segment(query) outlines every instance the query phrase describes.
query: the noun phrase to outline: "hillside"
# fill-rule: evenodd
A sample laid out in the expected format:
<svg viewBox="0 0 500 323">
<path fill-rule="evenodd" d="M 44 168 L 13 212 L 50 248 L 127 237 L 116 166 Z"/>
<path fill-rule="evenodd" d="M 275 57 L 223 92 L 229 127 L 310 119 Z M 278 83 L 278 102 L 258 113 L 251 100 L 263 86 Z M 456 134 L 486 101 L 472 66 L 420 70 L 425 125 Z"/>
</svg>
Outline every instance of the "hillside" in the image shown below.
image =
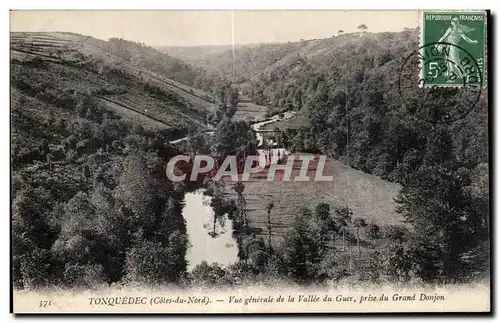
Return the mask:
<svg viewBox="0 0 500 323">
<path fill-rule="evenodd" d="M 246 198 L 249 224 L 265 237 L 268 231 L 268 215 L 271 219 L 273 243 L 282 241 L 282 236 L 293 229 L 294 210 L 307 206 L 314 212 L 314 205 L 323 202 L 333 205 L 346 204 L 348 200 L 354 216 L 385 226 L 403 221 L 410 225 L 414 231 L 403 245 L 411 263 L 434 257 L 425 250 L 453 250 L 467 265 L 484 266 L 489 210 L 488 88 L 484 86 L 478 100 L 467 113 L 454 120 L 434 122 L 421 120 L 405 103 L 399 91 L 399 76 L 406 58 L 418 48 L 418 30 L 405 30 L 400 32 L 382 33 L 347 34 L 326 39 L 306 40 L 301 42 L 237 47 L 234 56 L 232 50 L 218 52 L 213 50 L 198 57 L 191 54 L 187 55 L 193 64 L 207 67 L 212 74 L 229 75 L 244 96 L 259 105 L 268 106 L 270 114 L 290 110 L 297 111 L 297 118 L 270 125 L 267 129 L 281 129 L 277 134 L 279 145 L 297 153 L 314 153 L 325 154 L 332 158 L 329 164 L 337 177 L 333 183 L 278 183 L 263 181 L 248 182 L 242 195 Z M 460 102 L 461 90 L 456 89 L 439 89 L 442 100 L 425 100 L 425 110 L 434 111 L 441 117 L 448 115 L 442 103 Z M 446 247 L 442 246 L 441 235 L 444 231 L 461 236 L 466 232 L 467 238 L 445 243 Z M 369 184 L 370 189 L 344 181 L 348 166 L 354 168 L 347 177 L 353 181 L 359 179 Z M 374 243 L 371 251 L 376 253 L 386 248 Z M 418 98 L 419 90 L 411 88 L 407 94 Z M 438 264 L 445 255 L 439 253 L 434 263 Z M 306 222 L 311 216 L 306 210 L 304 215 Z M 227 193 L 234 197 L 234 193 L 230 187 Z M 274 206 L 269 212 L 270 201 Z M 433 247 L 428 247 L 431 240 Z"/>
<path fill-rule="evenodd" d="M 288 102 L 279 102 L 286 97 L 281 97 L 288 87 L 296 86 L 313 73 L 322 74 L 327 77 L 324 81 L 331 83 L 333 72 L 348 73 L 352 75 L 352 71 L 345 64 L 348 55 L 354 64 L 358 56 L 370 50 L 376 57 L 371 67 L 382 65 L 394 59 L 402 62 L 405 56 L 417 41 L 417 30 L 406 30 L 398 33 L 382 33 L 362 35 L 358 33 L 348 34 L 322 39 L 304 40 L 299 42 L 247 45 L 240 45 L 235 47 L 234 56 L 232 49 L 226 46 L 214 47 L 160 47 L 159 50 L 182 59 L 198 66 L 202 66 L 211 72 L 234 77 L 235 82 L 241 86 L 244 94 L 252 95 L 257 101 L 279 107 L 286 106 Z M 349 69 L 345 70 L 330 70 L 341 66 Z M 264 86 L 271 85 L 271 89 Z"/>
<path fill-rule="evenodd" d="M 110 43 L 79 35 L 68 33 L 11 33 L 11 87 L 11 145 L 14 186 L 20 184 L 19 188 L 44 187 L 50 190 L 54 201 L 64 202 L 80 191 L 87 192 L 93 190 L 95 181 L 114 188 L 122 159 L 138 146 L 146 150 L 150 147 L 162 148 L 163 142 L 184 136 L 189 130 L 206 128 L 206 117 L 214 109 L 214 104 L 202 98 L 203 92 L 126 61 L 105 48 Z M 165 64 L 178 61 L 163 54 L 166 59 Z"/>
<path fill-rule="evenodd" d="M 394 180 L 398 180 L 397 173 L 401 173 L 405 158 L 410 159 L 414 151 L 426 151 L 426 140 L 433 131 L 429 124 L 418 122 L 408 114 L 412 112 L 404 108 L 398 85 L 399 74 L 405 60 L 418 46 L 418 30 L 408 29 L 400 32 L 343 34 L 335 37 L 280 44 L 269 44 L 238 46 L 233 57 L 232 50 L 218 51 L 211 49 L 196 56 L 192 48 L 169 50 L 172 55 L 188 53 L 184 56 L 194 64 L 207 67 L 211 72 L 234 76 L 235 83 L 244 95 L 257 104 L 270 107 L 270 114 L 292 109 L 298 112 L 298 119 L 272 126 L 282 129 L 304 127 L 302 143 L 297 148 L 327 153 L 346 162 L 358 169 Z M 460 160 L 468 160 L 475 164 L 488 162 L 486 142 L 488 134 L 487 95 L 485 87 L 479 100 L 467 117 L 450 124 L 446 130 L 453 134 L 454 150 Z"/>
<path fill-rule="evenodd" d="M 209 58 L 215 56 L 225 53 L 232 50 L 232 45 L 206 46 L 182 46 L 178 47 L 174 46 L 156 46 L 156 49 L 171 56 L 181 59 L 186 62 L 189 62 L 196 65 L 198 64 L 201 65 L 204 60 Z"/>
<path fill-rule="evenodd" d="M 37 99 L 49 104 L 60 105 L 57 101 L 64 101 L 68 95 L 76 97 L 83 95 L 87 95 L 103 102 L 108 108 L 129 119 L 139 119 L 147 129 L 174 129 L 185 131 L 190 127 L 203 127 L 206 114 L 213 109 L 214 105 L 203 98 L 204 93 L 168 78 L 164 74 L 153 72 L 118 56 L 109 49 L 111 43 L 76 34 L 62 33 L 11 33 L 11 46 L 12 86 L 17 88 L 27 95 L 37 97 Z M 172 57 L 161 54 L 165 60 L 164 65 L 171 63 Z"/>
<path fill-rule="evenodd" d="M 388 182 L 354 169 L 332 158 L 327 158 L 323 175 L 333 176 L 333 181 L 293 181 L 285 182 L 276 180 L 272 181 L 267 181 L 267 174 L 259 174 L 245 183 L 244 194 L 247 208 L 248 220 L 252 228 L 258 236 L 267 237 L 267 206 L 271 201 L 274 206 L 272 212 L 272 237 L 274 246 L 279 246 L 290 229 L 297 211 L 304 207 L 314 209 L 319 203 L 328 203 L 333 208 L 348 205 L 356 217 L 362 218 L 383 228 L 402 224 L 405 220 L 395 212 L 395 199 L 400 188 L 398 184 Z M 318 155 L 314 155 L 316 159 L 308 165 L 307 175 L 314 179 L 318 164 Z M 301 169 L 300 154 L 295 154 L 294 164 L 291 179 L 295 178 Z M 228 197 L 236 199 L 236 194 L 232 186 L 228 185 L 225 191 Z"/>
<path fill-rule="evenodd" d="M 171 183 L 165 180 L 165 161 L 177 152 L 165 142 L 184 136 L 191 130 L 205 130 L 207 117 L 215 106 L 204 99 L 205 93 L 168 78 L 169 69 L 179 61 L 158 52 L 156 66 L 164 66 L 164 70 L 155 72 L 116 55 L 126 50 L 133 51 L 144 46 L 126 42 L 120 51 L 112 50 L 112 42 L 106 42 L 71 33 L 11 33 L 11 82 L 10 86 L 11 154 L 12 252 L 13 283 L 16 288 L 28 288 L 53 284 L 65 286 L 95 286 L 121 280 L 126 274 L 134 280 L 143 275 L 138 269 L 146 255 L 139 254 L 150 247 L 168 254 L 169 267 L 179 268 L 174 274 L 161 275 L 175 282 L 185 271 L 188 240 L 182 214 L 183 193 L 175 192 Z M 136 52 L 135 57 L 149 59 L 149 54 Z M 172 222 L 164 226 L 163 216 Z"/>
<path fill-rule="evenodd" d="M 200 66 L 212 73 L 221 77 L 233 78 L 235 75 L 235 80 L 238 84 L 249 78 L 257 72 L 269 67 L 287 55 L 298 50 L 302 47 L 302 43 L 289 43 L 285 44 L 261 44 L 235 45 L 234 58 L 232 46 L 206 46 L 184 47 L 159 47 L 158 49 L 170 55 L 180 58 L 197 66 Z"/>
<path fill-rule="evenodd" d="M 436 90 L 440 97 L 421 104 L 437 118 L 431 121 L 420 119 L 401 97 L 398 79 L 404 59 L 418 47 L 418 30 L 405 30 L 398 33 L 360 33 L 291 43 L 239 46 L 234 53 L 231 48 L 211 48 L 203 55 L 192 49 L 168 50 L 186 58 L 174 58 L 146 45 L 113 38 L 107 42 L 69 33 L 12 34 L 11 59 L 12 268 L 15 288 L 43 286 L 95 286 L 102 283 L 179 284 L 212 286 L 263 281 L 292 281 L 300 285 L 351 282 L 381 283 L 422 282 L 429 283 L 466 282 L 489 275 L 489 145 L 488 87 L 484 87 L 478 101 L 468 113 L 455 120 L 441 119 L 442 106 L 463 98 L 460 89 L 447 87 Z M 280 175 L 271 180 L 257 172 L 251 181 L 232 183 L 199 175 L 198 181 L 172 182 L 165 171 L 168 162 L 175 154 L 216 156 L 216 169 L 227 156 L 236 156 L 236 168 L 246 156 L 273 152 L 268 144 L 260 145 L 252 120 L 281 120 L 264 128 L 281 156 L 326 155 L 325 173 L 334 176 L 331 181 L 285 181 Z M 196 225 L 214 240 L 230 226 L 238 249 L 238 262 L 225 268 L 201 262 L 188 274 L 186 253 L 191 241 L 185 224 Z M 211 198 L 207 218 L 182 214 L 187 204 L 186 193 L 202 188 Z M 306 168 L 310 176 L 318 168 L 314 161 Z M 409 95 L 422 94 L 418 88 L 409 88 Z M 294 162 L 291 173 L 299 173 L 299 164 Z M 191 162 L 179 168 L 189 174 Z M 283 121 L 286 111 L 295 117 Z M 223 248 L 208 251 L 223 254 Z M 225 228 L 226 218 L 233 222 Z M 206 251 L 206 244 L 196 246 Z"/>
</svg>

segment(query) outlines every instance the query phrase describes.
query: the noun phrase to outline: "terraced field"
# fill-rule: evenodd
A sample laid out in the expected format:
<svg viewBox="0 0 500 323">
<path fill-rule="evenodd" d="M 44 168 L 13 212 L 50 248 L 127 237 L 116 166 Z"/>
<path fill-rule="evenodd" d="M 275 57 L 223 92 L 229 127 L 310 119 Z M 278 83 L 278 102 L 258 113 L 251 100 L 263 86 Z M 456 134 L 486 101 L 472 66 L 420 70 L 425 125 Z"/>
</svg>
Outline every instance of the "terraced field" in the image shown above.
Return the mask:
<svg viewBox="0 0 500 323">
<path fill-rule="evenodd" d="M 267 115 L 269 109 L 265 106 L 255 104 L 247 97 L 240 95 L 236 113 L 233 117 L 233 119 L 238 120 L 246 120 L 250 118 L 254 121 L 260 121 L 266 119 Z"/>
<path fill-rule="evenodd" d="M 205 127 L 205 114 L 214 109 L 215 105 L 204 99 L 210 97 L 202 91 L 174 81 L 164 76 L 141 68 L 103 50 L 101 46 L 104 42 L 93 38 L 70 33 L 11 33 L 11 68 L 14 81 L 22 84 L 28 88 L 36 88 L 51 92 L 56 96 L 65 93 L 82 92 L 89 93 L 115 111 L 129 119 L 138 119 L 145 128 L 154 129 Z M 146 84 L 163 92 L 167 97 L 159 98 L 141 89 Z M 119 71 L 119 75 L 110 77 L 110 71 Z"/>
<path fill-rule="evenodd" d="M 267 173 L 258 174 L 251 177 L 249 182 L 244 182 L 245 189 L 243 194 L 247 203 L 249 223 L 250 227 L 255 228 L 259 235 L 267 236 L 267 205 L 271 202 L 275 203 L 271 215 L 272 237 L 273 244 L 280 244 L 290 225 L 296 213 L 301 207 L 306 206 L 312 209 L 319 203 L 329 203 L 332 207 L 339 206 L 349 206 L 353 212 L 353 218 L 360 217 L 370 222 L 386 225 L 401 224 L 402 218 L 395 213 L 394 207 L 395 203 L 393 199 L 400 189 L 399 185 L 388 182 L 354 169 L 332 158 L 326 159 L 323 175 L 333 177 L 333 181 L 314 181 L 318 165 L 319 155 L 313 155 L 316 159 L 309 164 L 307 175 L 312 180 L 299 182 L 292 180 L 300 173 L 301 165 L 298 154 L 294 154 L 293 171 L 289 181 L 282 181 L 278 175 L 273 181 L 267 181 Z M 232 183 L 227 183 L 226 188 L 226 193 L 228 197 L 236 199 L 236 194 L 232 188 Z"/>
</svg>

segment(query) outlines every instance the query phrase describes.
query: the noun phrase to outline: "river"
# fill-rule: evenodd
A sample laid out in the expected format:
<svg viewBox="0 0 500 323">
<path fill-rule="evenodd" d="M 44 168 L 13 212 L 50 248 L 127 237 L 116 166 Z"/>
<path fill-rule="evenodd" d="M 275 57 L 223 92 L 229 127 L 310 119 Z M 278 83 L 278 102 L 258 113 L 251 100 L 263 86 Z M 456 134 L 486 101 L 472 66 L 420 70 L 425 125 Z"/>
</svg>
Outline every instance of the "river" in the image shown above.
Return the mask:
<svg viewBox="0 0 500 323">
<path fill-rule="evenodd" d="M 219 221 L 216 225 L 216 230 L 217 236 L 213 237 L 209 234 L 213 229 L 213 220 L 214 212 L 210 204 L 211 200 L 210 196 L 204 195 L 205 189 L 199 189 L 194 192 L 185 193 L 185 205 L 183 209 L 183 215 L 186 223 L 190 244 L 186 257 L 188 262 L 188 272 L 205 260 L 209 265 L 215 262 L 224 267 L 234 263 L 238 260 L 238 249 L 237 244 L 232 235 L 232 221 L 228 219 L 226 214 L 222 226 Z M 281 116 L 276 115 L 267 120 L 264 120 L 253 124 L 252 127 L 255 131 L 259 131 L 262 126 L 266 125 L 293 117 L 293 113 L 287 112 Z M 277 147 L 270 149 L 271 157 L 276 156 L 284 156 L 287 152 L 282 148 Z M 257 139 L 259 142 L 259 146 L 262 146 L 264 138 L 262 133 L 257 132 Z M 179 142 L 186 139 L 182 138 L 174 142 Z M 264 150 L 259 149 L 259 152 L 264 153 Z"/>
<path fill-rule="evenodd" d="M 204 195 L 205 189 L 199 189 L 197 191 L 185 194 L 185 205 L 183 212 L 187 227 L 187 232 L 191 245 L 187 252 L 188 270 L 189 272 L 197 265 L 204 261 L 210 264 L 216 262 L 224 267 L 238 261 L 238 251 L 237 245 L 232 235 L 232 221 L 228 219 L 226 214 L 223 227 L 219 221 L 216 226 L 217 237 L 214 238 L 208 234 L 213 228 L 213 220 L 214 212 L 210 204 L 212 197 Z"/>
<path fill-rule="evenodd" d="M 263 126 L 284 120 L 288 120 L 296 115 L 295 111 L 287 111 L 282 114 L 282 116 L 278 114 L 277 114 L 273 116 L 269 119 L 254 123 L 252 127 L 256 132 L 256 136 L 258 141 L 258 145 L 259 147 L 263 145 L 264 141 L 263 136 L 263 134 L 259 132 Z"/>
</svg>

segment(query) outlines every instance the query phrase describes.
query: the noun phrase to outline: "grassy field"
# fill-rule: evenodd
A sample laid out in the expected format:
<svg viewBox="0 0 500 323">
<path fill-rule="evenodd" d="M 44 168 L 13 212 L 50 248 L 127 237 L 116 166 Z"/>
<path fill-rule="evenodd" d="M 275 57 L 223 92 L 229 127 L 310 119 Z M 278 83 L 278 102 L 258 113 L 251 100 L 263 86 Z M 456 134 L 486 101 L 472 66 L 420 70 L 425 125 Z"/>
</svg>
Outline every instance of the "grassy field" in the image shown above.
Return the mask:
<svg viewBox="0 0 500 323">
<path fill-rule="evenodd" d="M 266 119 L 267 115 L 269 109 L 266 106 L 258 105 L 250 101 L 250 99 L 244 96 L 240 95 L 239 100 L 237 107 L 237 111 L 233 117 L 234 120 L 246 120 L 250 118 L 254 121 L 258 121 Z"/>
<path fill-rule="evenodd" d="M 282 130 L 289 129 L 298 129 L 303 126 L 307 126 L 309 122 L 307 118 L 300 113 L 298 114 L 292 118 L 264 125 L 261 129 L 266 130 L 273 130 L 278 129 Z"/>
<path fill-rule="evenodd" d="M 283 239 L 296 213 L 303 205 L 312 209 L 319 203 L 324 202 L 333 206 L 349 206 L 353 212 L 353 218 L 359 217 L 379 225 L 390 225 L 401 224 L 402 218 L 396 214 L 394 208 L 395 204 L 394 200 L 399 190 L 399 185 L 388 182 L 354 169 L 333 158 L 327 158 L 323 174 L 333 176 L 333 181 L 318 181 L 294 182 L 293 180 L 300 172 L 301 162 L 298 158 L 299 154 L 293 154 L 295 160 L 291 177 L 292 181 L 282 181 L 277 177 L 273 180 L 268 182 L 266 171 L 251 176 L 250 181 L 244 182 L 245 187 L 244 194 L 247 204 L 250 226 L 257 231 L 259 235 L 267 236 L 267 205 L 271 202 L 275 203 L 271 215 L 273 244 L 279 244 Z M 266 118 L 267 107 L 256 105 L 250 102 L 247 98 L 243 97 L 239 104 L 235 119 L 245 119 L 251 117 L 258 121 Z M 296 129 L 307 124 L 307 118 L 299 113 L 296 117 L 280 121 L 263 126 L 262 129 L 284 129 L 289 128 Z M 311 179 L 315 177 L 319 155 L 314 155 L 315 159 L 309 166 L 307 174 Z M 229 198 L 236 199 L 236 194 L 232 188 L 234 183 L 226 181 L 226 193 Z"/>
<path fill-rule="evenodd" d="M 395 213 L 393 200 L 399 189 L 398 185 L 387 182 L 376 177 L 351 168 L 337 160 L 329 158 L 326 162 L 323 174 L 333 176 L 333 180 L 324 182 L 314 181 L 300 182 L 275 180 L 267 181 L 267 174 L 262 173 L 252 177 L 250 181 L 244 183 L 245 187 L 244 194 L 247 204 L 250 226 L 260 232 L 262 236 L 267 236 L 267 212 L 266 208 L 269 202 L 275 203 L 271 215 L 273 244 L 281 242 L 295 214 L 301 207 L 306 206 L 312 209 L 319 203 L 324 202 L 333 206 L 349 206 L 353 212 L 353 218 L 359 217 L 379 225 L 387 225 L 400 224 L 402 219 Z M 312 179 L 316 173 L 318 156 L 315 154 L 315 161 L 310 163 L 307 174 Z M 301 163 L 297 154 L 295 160 L 291 180 L 299 174 Z M 227 197 L 236 198 L 236 194 L 232 188 L 232 183 L 227 183 L 226 188 Z"/>
</svg>

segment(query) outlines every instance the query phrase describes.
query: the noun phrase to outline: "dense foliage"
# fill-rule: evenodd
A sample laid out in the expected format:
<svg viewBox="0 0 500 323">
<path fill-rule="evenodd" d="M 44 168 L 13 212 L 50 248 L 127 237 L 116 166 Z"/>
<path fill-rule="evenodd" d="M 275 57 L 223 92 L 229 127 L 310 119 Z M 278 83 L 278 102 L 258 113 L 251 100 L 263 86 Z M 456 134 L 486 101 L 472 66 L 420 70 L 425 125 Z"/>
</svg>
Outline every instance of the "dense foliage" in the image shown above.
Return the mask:
<svg viewBox="0 0 500 323">
<path fill-rule="evenodd" d="M 401 184 L 403 188 L 399 194 L 397 211 L 405 218 L 409 229 L 383 227 L 394 244 L 389 247 L 390 266 L 401 268 L 391 273 L 397 279 L 415 279 L 430 282 L 451 282 L 468 280 L 488 273 L 489 260 L 488 119 L 487 93 L 483 93 L 478 103 L 466 117 L 450 124 L 432 124 L 414 117 L 411 110 L 405 108 L 398 89 L 398 77 L 405 58 L 418 47 L 417 30 L 406 30 L 400 33 L 356 34 L 290 44 L 257 46 L 240 49 L 236 68 L 225 64 L 221 54 L 209 59 L 214 69 L 227 70 L 232 69 L 244 94 L 250 96 L 257 102 L 281 110 L 295 110 L 307 117 L 307 123 L 295 130 L 280 129 L 281 144 L 296 151 L 321 152 L 337 158 L 358 169 Z M 301 241 L 294 249 L 301 248 L 303 258 L 293 258 L 287 266 L 317 262 L 318 250 L 309 246 L 308 240 L 319 241 L 312 231 L 301 229 L 297 232 L 309 232 L 305 241 L 292 229 L 292 234 L 284 244 Z M 357 219 L 352 223 L 357 249 L 361 251 L 359 233 L 366 230 L 370 241 L 379 238 L 381 229 L 375 224 L 366 224 L 363 219 Z M 294 268 L 296 278 L 312 277 L 312 268 Z M 436 109 L 439 102 L 429 102 L 428 109 Z M 297 217 L 311 217 L 309 210 Z M 372 250 L 380 249 L 379 243 Z"/>
<path fill-rule="evenodd" d="M 178 281 L 186 275 L 186 253 L 188 242 L 182 211 L 184 195 L 182 187 L 173 185 L 167 179 L 164 171 L 166 161 L 177 152 L 165 144 L 172 131 L 147 131 L 139 124 L 130 122 L 107 108 L 102 102 L 85 92 L 57 93 L 62 89 L 54 88 L 54 98 L 42 97 L 48 90 L 22 87 L 17 74 L 13 79 L 11 112 L 12 120 L 12 206 L 13 278 L 15 286 L 28 288 L 50 285 L 79 286 L 93 287 L 97 285 L 122 281 L 133 281 L 153 283 Z M 152 259 L 151 263 L 145 263 L 143 259 Z"/>
<path fill-rule="evenodd" d="M 176 149 L 166 143 L 179 128 L 168 131 L 150 131 L 112 111 L 95 98 L 96 91 L 77 91 L 60 87 L 37 87 L 15 67 L 12 82 L 12 206 L 13 276 L 16 287 L 25 288 L 52 285 L 93 287 L 116 282 L 137 282 L 142 284 L 185 283 L 210 286 L 256 282 L 281 282 L 301 284 L 348 282 L 422 282 L 431 283 L 464 282 L 487 276 L 489 269 L 489 202 L 488 105 L 486 92 L 468 116 L 450 125 L 430 124 L 415 118 L 403 106 L 397 88 L 398 72 L 406 56 L 417 47 L 417 31 L 406 30 L 400 33 L 342 35 L 328 39 L 248 47 L 241 50 L 235 64 L 227 52 L 208 61 L 214 62 L 210 72 L 195 69 L 179 60 L 161 61 L 163 54 L 143 45 L 112 38 L 106 49 L 125 60 L 192 85 L 210 89 L 217 109 L 206 117 L 214 131 L 212 136 L 192 127 L 188 138 Z M 397 211 L 407 222 L 403 225 L 382 225 L 360 218 L 347 206 L 322 203 L 311 209 L 305 207 L 298 210 L 280 246 L 272 244 L 271 224 L 267 240 L 254 232 L 246 216 L 245 186 L 240 183 L 233 187 L 238 199 L 230 202 L 217 183 L 195 183 L 206 188 L 215 211 L 213 228 L 206 229 L 216 238 L 215 223 L 229 213 L 239 250 L 239 261 L 226 269 L 216 264 L 201 263 L 189 274 L 185 255 L 189 244 L 182 211 L 187 184 L 173 184 L 165 178 L 165 165 L 176 153 L 209 154 L 222 162 L 227 155 L 237 155 L 240 160 L 256 151 L 256 137 L 248 122 L 234 120 L 240 90 L 257 102 L 281 110 L 294 110 L 306 117 L 307 123 L 292 131 L 285 129 L 275 132 L 280 144 L 297 152 L 321 152 L 341 160 L 350 166 L 400 184 L 402 188 L 397 199 Z M 118 69 L 103 73 L 110 81 L 109 93 L 117 94 L 130 89 L 130 76 Z M 165 103 L 182 105 L 178 98 L 151 84 L 142 84 L 140 90 Z M 272 219 L 274 204 L 267 205 L 265 218 Z M 36 69 L 45 63 L 35 61 Z"/>
</svg>

